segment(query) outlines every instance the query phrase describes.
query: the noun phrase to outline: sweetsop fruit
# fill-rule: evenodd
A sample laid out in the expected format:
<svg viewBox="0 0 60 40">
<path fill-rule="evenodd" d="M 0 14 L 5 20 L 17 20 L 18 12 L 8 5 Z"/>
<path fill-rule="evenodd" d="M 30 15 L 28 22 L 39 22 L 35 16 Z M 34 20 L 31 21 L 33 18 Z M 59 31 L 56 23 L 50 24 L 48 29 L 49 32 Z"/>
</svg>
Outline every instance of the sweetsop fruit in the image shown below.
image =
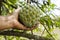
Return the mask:
<svg viewBox="0 0 60 40">
<path fill-rule="evenodd" d="M 30 27 L 31 27 L 38 23 L 40 19 L 40 16 L 42 13 L 43 12 L 39 9 L 40 8 L 35 5 L 32 5 L 28 3 L 20 2 L 20 4 L 19 4 L 22 9 L 20 11 L 19 18 L 20 22 L 22 22 L 25 26 Z"/>
</svg>

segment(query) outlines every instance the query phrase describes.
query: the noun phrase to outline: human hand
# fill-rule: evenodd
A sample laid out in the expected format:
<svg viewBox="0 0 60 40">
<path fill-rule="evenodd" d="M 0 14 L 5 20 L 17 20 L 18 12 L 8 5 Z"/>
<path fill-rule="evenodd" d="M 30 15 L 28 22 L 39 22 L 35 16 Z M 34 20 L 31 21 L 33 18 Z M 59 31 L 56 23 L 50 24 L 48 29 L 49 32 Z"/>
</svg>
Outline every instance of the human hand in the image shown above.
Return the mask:
<svg viewBox="0 0 60 40">
<path fill-rule="evenodd" d="M 21 14 L 19 13 L 21 9 L 19 6 L 13 13 L 14 19 L 15 17 L 14 22 L 14 28 L 25 30 L 32 30 L 37 28 L 38 23 L 33 26 L 34 27 L 28 28 L 22 24 L 18 21 L 18 14 Z"/>
<path fill-rule="evenodd" d="M 38 26 L 35 26 L 39 24 L 37 24 L 30 28 L 28 28 L 22 24 L 18 21 L 18 15 L 20 11 L 20 8 L 17 8 L 13 13 L 13 15 L 7 16 L 0 16 L 0 23 L 1 21 L 0 26 L 0 30 L 2 30 L 10 28 L 15 28 L 25 30 L 32 30 L 36 28 Z"/>
<path fill-rule="evenodd" d="M 28 31 L 36 29 L 39 23 L 35 24 L 33 27 L 29 28 L 28 28 L 19 22 L 20 21 L 15 20 L 14 23 L 15 26 L 13 27 L 21 30 L 28 30 Z"/>
</svg>

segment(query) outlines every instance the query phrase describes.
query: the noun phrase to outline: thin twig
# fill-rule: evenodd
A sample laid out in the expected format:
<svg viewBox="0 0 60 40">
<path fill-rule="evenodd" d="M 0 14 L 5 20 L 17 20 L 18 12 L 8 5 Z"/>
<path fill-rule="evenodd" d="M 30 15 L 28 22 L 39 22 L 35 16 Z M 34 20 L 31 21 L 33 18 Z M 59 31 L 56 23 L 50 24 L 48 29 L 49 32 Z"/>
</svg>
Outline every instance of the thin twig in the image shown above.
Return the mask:
<svg viewBox="0 0 60 40">
<path fill-rule="evenodd" d="M 44 29 L 41 35 L 42 37 L 45 31 L 45 29 Z"/>
<path fill-rule="evenodd" d="M 45 25 L 43 25 L 45 29 L 51 37 L 55 40 L 55 39 L 52 35 L 48 30 Z"/>
</svg>

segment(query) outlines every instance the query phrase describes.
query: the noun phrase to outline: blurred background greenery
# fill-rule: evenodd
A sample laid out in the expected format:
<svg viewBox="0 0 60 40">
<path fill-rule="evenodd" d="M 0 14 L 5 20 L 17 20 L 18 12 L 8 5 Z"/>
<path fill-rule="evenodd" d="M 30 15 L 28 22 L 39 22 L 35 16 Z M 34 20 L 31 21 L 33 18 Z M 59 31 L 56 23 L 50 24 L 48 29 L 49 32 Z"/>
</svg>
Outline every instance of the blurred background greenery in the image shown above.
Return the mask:
<svg viewBox="0 0 60 40">
<path fill-rule="evenodd" d="M 27 2 L 29 1 L 29 2 L 31 5 L 35 5 L 39 7 L 39 10 L 40 8 L 43 13 L 43 14 L 39 16 L 41 16 L 40 20 L 40 24 L 39 24 L 38 28 L 37 28 L 33 30 L 33 34 L 36 35 L 43 37 L 50 38 L 54 38 L 54 40 L 60 40 L 60 16 L 56 15 L 56 13 L 54 13 L 58 11 L 56 11 L 54 12 L 55 9 L 59 10 L 59 7 L 58 9 L 56 3 L 54 4 L 52 0 L 32 0 L 28 1 L 30 0 L 3 0 L 2 3 L 2 5 L 0 4 L 1 5 L 0 8 L 1 15 L 5 16 L 11 14 L 14 10 L 15 9 L 19 6 L 20 2 L 25 3 L 23 2 L 29 3 Z M 24 37 L 19 36 L 21 37 L 11 36 L 2 36 L 1 34 L 0 39 L 1 40 L 32 40 Z M 31 34 L 30 30 L 29 32 L 28 30 L 27 33 Z M 14 31 L 19 31 L 19 32 L 23 30 L 16 30 Z M 56 1 L 57 1 L 58 0 L 56 0 Z M 23 6 L 24 6 L 24 5 L 23 4 Z M 58 14 L 59 14 L 59 13 L 58 12 Z M 34 38 L 34 40 L 35 40 L 35 39 Z"/>
</svg>

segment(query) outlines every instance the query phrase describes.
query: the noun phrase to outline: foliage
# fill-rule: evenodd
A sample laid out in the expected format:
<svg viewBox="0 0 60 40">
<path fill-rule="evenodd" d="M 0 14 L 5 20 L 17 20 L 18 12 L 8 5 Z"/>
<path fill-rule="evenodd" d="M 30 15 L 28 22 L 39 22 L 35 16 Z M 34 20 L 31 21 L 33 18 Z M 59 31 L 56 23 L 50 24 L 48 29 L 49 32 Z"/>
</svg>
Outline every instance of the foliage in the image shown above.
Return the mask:
<svg viewBox="0 0 60 40">
<path fill-rule="evenodd" d="M 40 16 L 42 16 L 40 17 L 40 20 L 39 19 L 40 23 L 42 25 L 42 27 L 40 26 L 38 27 L 38 29 L 35 29 L 36 30 L 36 32 L 41 32 L 42 33 L 43 32 L 43 35 L 46 35 L 45 37 L 47 37 L 47 34 L 49 37 L 53 37 L 54 38 L 50 32 L 53 31 L 54 28 L 56 27 L 56 28 L 59 27 L 60 28 L 60 18 L 59 17 L 58 18 L 56 18 L 58 16 L 54 15 L 54 13 L 52 14 L 51 10 L 54 10 L 54 7 L 57 6 L 55 4 L 51 3 L 51 0 L 48 0 L 44 2 L 44 1 L 42 2 L 43 4 L 40 4 L 40 3 L 35 3 L 37 7 L 38 5 L 39 9 L 41 9 L 42 12 L 44 13 L 41 15 Z M 2 5 L 2 15 L 7 15 L 12 13 L 14 9 L 16 9 L 18 5 L 19 6 L 19 0 L 15 0 L 13 1 L 13 0 L 4 0 L 3 5 Z M 17 40 L 20 39 L 16 37 Z M 11 40 L 9 39 L 10 37 L 7 37 L 8 39 Z M 12 39 L 15 37 L 12 37 Z M 41 28 L 44 28 L 44 29 Z M 34 3 L 32 2 L 32 3 Z M 47 2 L 45 3 L 45 2 Z M 39 28 L 39 27 L 41 27 Z M 46 29 L 44 30 L 44 29 Z M 41 30 L 43 30 L 41 31 Z M 23 5 L 24 6 L 24 5 Z M 34 31 L 35 32 L 35 31 Z M 44 31 L 44 32 L 43 32 Z"/>
</svg>

